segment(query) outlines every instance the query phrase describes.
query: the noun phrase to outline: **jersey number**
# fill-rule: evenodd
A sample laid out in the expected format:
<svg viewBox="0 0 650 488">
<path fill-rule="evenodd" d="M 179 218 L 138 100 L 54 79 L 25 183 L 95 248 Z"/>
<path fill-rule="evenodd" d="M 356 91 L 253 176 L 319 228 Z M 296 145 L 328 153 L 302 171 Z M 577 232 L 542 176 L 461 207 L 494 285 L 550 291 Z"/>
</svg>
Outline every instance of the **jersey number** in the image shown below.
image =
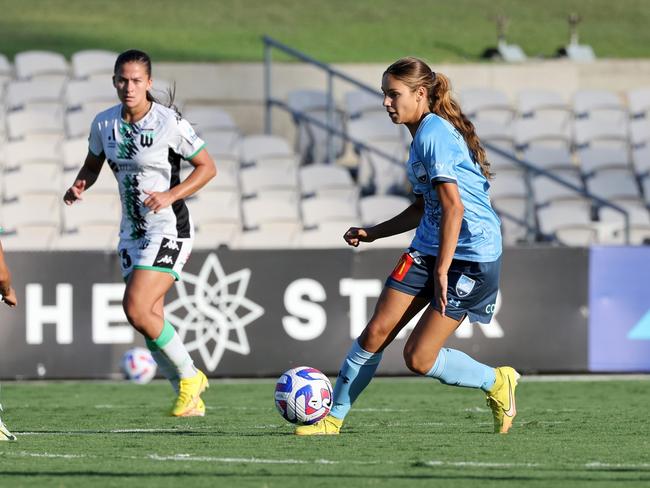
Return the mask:
<svg viewBox="0 0 650 488">
<path fill-rule="evenodd" d="M 131 259 L 126 249 L 121 249 L 120 252 L 120 256 L 122 260 L 122 267 L 123 269 L 127 269 L 131 267 L 131 263 L 132 263 Z"/>
</svg>

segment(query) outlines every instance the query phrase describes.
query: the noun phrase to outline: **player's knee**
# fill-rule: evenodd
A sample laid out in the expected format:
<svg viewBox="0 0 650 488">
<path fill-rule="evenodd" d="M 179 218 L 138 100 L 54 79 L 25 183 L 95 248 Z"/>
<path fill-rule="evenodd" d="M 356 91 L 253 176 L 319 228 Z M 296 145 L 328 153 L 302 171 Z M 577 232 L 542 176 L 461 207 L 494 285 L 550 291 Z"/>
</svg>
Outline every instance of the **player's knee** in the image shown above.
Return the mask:
<svg viewBox="0 0 650 488">
<path fill-rule="evenodd" d="M 392 330 L 390 325 L 377 321 L 371 321 L 363 331 L 359 339 L 359 344 L 365 349 L 371 351 L 376 351 L 383 347 Z"/>
<path fill-rule="evenodd" d="M 425 375 L 431 370 L 432 366 L 435 361 L 434 357 L 432 362 L 431 358 L 418 353 L 417 351 L 407 347 L 405 347 L 403 354 L 405 364 L 409 370 L 419 375 Z"/>
<path fill-rule="evenodd" d="M 141 331 L 145 316 L 142 309 L 138 306 L 136 301 L 131 299 L 128 295 L 125 295 L 122 303 L 125 314 L 128 321 L 135 329 Z"/>
</svg>

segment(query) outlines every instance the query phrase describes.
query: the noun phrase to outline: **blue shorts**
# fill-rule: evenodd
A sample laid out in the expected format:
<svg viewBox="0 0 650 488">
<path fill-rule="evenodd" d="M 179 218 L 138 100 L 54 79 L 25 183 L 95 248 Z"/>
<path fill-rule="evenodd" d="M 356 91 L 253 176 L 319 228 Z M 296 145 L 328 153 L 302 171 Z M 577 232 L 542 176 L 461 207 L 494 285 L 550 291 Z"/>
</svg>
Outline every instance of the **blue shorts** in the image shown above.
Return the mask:
<svg viewBox="0 0 650 488">
<path fill-rule="evenodd" d="M 495 307 L 498 289 L 501 259 L 491 262 L 475 262 L 453 259 L 448 272 L 447 304 L 445 315 L 460 321 L 466 314 L 472 322 L 490 323 Z M 440 311 L 440 307 L 434 300 L 434 277 L 436 256 L 426 255 L 411 249 L 402 255 L 395 268 L 384 285 L 410 295 L 429 299 L 434 309 Z"/>
</svg>

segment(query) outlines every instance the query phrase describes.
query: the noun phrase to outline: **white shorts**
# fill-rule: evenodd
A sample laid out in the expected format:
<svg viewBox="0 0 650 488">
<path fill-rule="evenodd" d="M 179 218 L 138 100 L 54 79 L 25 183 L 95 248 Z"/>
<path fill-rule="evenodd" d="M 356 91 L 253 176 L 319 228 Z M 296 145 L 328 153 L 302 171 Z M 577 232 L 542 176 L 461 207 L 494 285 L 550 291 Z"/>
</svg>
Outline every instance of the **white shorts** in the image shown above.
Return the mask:
<svg viewBox="0 0 650 488">
<path fill-rule="evenodd" d="M 121 239 L 118 245 L 118 253 L 121 259 L 120 263 L 122 274 L 125 280 L 134 269 L 148 269 L 172 274 L 176 280 L 180 280 L 180 274 L 191 253 L 193 243 L 193 239 L 172 239 L 161 236 L 155 236 L 149 239 Z"/>
</svg>

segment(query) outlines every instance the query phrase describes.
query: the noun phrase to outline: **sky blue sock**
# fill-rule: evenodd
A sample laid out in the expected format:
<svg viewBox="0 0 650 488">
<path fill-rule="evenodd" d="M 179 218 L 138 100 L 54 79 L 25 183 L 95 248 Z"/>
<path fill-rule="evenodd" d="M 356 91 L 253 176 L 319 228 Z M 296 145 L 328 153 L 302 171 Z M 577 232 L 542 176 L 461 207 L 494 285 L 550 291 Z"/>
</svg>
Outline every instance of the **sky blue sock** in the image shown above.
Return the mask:
<svg viewBox="0 0 650 488">
<path fill-rule="evenodd" d="M 442 348 L 431 370 L 425 375 L 438 379 L 441 383 L 449 385 L 475 388 L 479 388 L 487 392 L 494 385 L 496 378 L 496 372 L 493 368 L 478 362 L 463 352 L 454 349 Z"/>
<path fill-rule="evenodd" d="M 343 419 L 349 411 L 353 403 L 359 395 L 371 381 L 382 357 L 382 353 L 373 353 L 363 350 L 356 339 L 342 364 L 334 389 L 333 396 L 333 407 L 331 410 L 330 415 L 339 419 Z"/>
</svg>

